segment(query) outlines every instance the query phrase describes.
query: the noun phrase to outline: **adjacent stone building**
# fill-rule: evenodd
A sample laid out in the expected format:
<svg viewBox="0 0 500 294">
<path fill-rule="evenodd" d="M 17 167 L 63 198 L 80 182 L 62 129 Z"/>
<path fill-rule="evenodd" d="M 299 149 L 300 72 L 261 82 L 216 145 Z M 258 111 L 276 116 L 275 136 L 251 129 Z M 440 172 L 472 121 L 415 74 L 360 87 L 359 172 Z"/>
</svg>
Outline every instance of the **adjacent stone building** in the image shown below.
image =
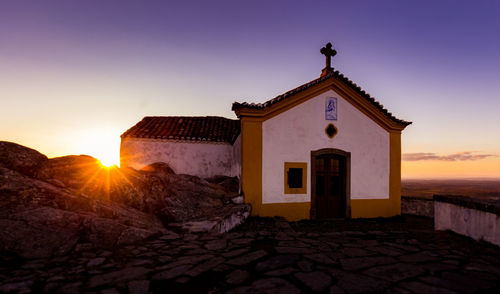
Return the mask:
<svg viewBox="0 0 500 294">
<path fill-rule="evenodd" d="M 166 161 L 176 172 L 208 177 L 218 174 L 239 177 L 245 202 L 252 204 L 252 214 L 263 216 L 283 216 L 290 220 L 336 218 L 393 216 L 401 213 L 401 131 L 410 123 L 397 118 L 381 106 L 376 100 L 347 78 L 330 66 L 330 59 L 336 53 L 329 44 L 320 51 L 326 56 L 326 65 L 320 77 L 263 103 L 234 103 L 232 108 L 239 120 L 216 117 L 147 117 L 122 135 L 121 154 L 121 165 L 137 168 L 156 161 Z"/>
</svg>

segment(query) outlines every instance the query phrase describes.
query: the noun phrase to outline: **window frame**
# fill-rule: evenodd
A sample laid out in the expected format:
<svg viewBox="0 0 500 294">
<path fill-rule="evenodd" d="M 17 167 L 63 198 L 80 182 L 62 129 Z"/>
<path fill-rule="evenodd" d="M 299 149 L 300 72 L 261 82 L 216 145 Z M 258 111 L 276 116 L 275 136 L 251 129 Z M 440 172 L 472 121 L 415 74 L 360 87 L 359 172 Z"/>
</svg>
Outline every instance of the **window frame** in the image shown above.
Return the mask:
<svg viewBox="0 0 500 294">
<path fill-rule="evenodd" d="M 284 165 L 284 194 L 307 194 L 307 162 L 285 162 Z M 302 169 L 302 187 L 298 188 L 290 188 L 288 182 L 288 173 L 291 167 L 292 168 Z"/>
</svg>

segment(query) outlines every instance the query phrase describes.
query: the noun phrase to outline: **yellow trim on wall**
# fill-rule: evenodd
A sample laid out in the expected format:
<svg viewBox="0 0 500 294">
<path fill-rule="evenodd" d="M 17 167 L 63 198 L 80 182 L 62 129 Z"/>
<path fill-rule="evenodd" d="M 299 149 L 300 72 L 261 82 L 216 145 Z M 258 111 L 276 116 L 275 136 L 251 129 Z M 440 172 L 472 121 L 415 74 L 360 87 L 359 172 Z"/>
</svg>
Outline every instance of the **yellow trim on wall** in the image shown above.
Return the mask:
<svg viewBox="0 0 500 294">
<path fill-rule="evenodd" d="M 401 131 L 391 131 L 390 134 L 390 163 L 389 186 L 389 195 L 391 202 L 394 215 L 401 215 Z"/>
<path fill-rule="evenodd" d="M 389 217 L 397 215 L 394 211 L 392 207 L 392 203 L 390 199 L 351 199 L 351 218 L 364 218 L 385 217 Z"/>
<path fill-rule="evenodd" d="M 245 117 L 241 117 L 241 136 L 242 160 L 241 165 L 242 171 L 241 178 L 242 190 L 245 202 L 252 205 L 252 215 L 259 215 L 262 202 L 262 120 Z"/>
<path fill-rule="evenodd" d="M 284 165 L 284 194 L 307 194 L 307 163 L 305 162 L 285 162 Z M 300 188 L 290 188 L 288 185 L 288 172 L 290 168 L 301 168 L 302 170 L 302 187 Z"/>
<path fill-rule="evenodd" d="M 310 202 L 299 202 L 297 203 L 280 203 L 266 204 L 262 204 L 259 215 L 265 217 L 269 217 L 280 216 L 285 218 L 289 221 L 295 221 L 305 219 L 310 219 L 310 206 L 311 206 Z"/>
</svg>

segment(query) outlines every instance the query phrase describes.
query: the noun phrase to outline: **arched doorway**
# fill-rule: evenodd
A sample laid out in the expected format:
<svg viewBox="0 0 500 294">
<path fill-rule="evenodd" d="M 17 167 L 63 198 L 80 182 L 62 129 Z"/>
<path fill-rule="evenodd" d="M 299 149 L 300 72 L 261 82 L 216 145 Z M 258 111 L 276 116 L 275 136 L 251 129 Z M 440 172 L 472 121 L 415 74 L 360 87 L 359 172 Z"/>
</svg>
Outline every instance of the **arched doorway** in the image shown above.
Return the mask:
<svg viewBox="0 0 500 294">
<path fill-rule="evenodd" d="M 350 218 L 350 153 L 342 150 L 331 148 L 326 148 L 311 152 L 311 219 L 321 219 Z"/>
</svg>

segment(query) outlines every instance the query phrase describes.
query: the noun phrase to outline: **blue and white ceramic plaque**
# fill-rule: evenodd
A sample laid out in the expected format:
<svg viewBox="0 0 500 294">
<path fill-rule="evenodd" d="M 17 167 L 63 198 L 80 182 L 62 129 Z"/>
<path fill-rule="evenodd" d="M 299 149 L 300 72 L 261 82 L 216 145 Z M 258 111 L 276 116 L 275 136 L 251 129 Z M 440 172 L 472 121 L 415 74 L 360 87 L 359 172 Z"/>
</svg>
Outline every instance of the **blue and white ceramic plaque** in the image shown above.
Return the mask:
<svg viewBox="0 0 500 294">
<path fill-rule="evenodd" d="M 328 97 L 326 98 L 325 107 L 325 119 L 328 120 L 337 120 L 337 98 L 335 97 Z"/>
</svg>

